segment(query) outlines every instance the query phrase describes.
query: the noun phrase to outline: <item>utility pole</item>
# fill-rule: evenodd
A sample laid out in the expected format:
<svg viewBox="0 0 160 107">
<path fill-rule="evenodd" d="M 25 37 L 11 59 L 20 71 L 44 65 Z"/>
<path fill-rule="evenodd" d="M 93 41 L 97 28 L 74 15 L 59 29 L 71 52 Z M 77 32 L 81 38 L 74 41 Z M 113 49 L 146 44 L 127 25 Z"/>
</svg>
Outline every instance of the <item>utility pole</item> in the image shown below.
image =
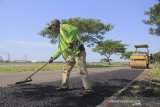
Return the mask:
<svg viewBox="0 0 160 107">
<path fill-rule="evenodd" d="M 3 62 L 2 56 L 0 56 L 0 62 Z"/>
<path fill-rule="evenodd" d="M 8 61 L 9 63 L 11 59 L 10 54 L 9 52 L 8 54 Z"/>
<path fill-rule="evenodd" d="M 27 60 L 27 55 L 25 55 L 24 57 L 25 63 Z"/>
</svg>

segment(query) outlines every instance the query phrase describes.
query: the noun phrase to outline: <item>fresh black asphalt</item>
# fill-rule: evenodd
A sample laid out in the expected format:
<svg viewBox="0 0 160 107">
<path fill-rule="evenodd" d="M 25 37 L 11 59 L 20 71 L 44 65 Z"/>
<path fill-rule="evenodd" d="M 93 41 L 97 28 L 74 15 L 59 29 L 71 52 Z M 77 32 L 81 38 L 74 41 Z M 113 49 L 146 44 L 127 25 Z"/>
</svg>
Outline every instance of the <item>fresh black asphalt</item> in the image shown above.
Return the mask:
<svg viewBox="0 0 160 107">
<path fill-rule="evenodd" d="M 44 83 L 38 84 L 30 84 L 32 83 L 17 85 L 13 85 L 6 87 L 0 87 L 0 107 L 94 107 L 99 104 L 106 98 L 111 96 L 116 92 L 121 89 L 133 80 L 145 70 L 139 69 L 134 69 L 124 68 L 108 72 L 106 67 L 106 72 L 96 73 L 89 75 L 91 83 L 92 86 L 95 92 L 92 94 L 88 96 L 83 96 L 83 91 L 84 91 L 82 83 L 80 77 L 70 78 L 69 83 L 69 90 L 64 92 L 60 92 L 56 90 L 60 85 L 61 81 L 59 80 L 51 82 Z"/>
</svg>

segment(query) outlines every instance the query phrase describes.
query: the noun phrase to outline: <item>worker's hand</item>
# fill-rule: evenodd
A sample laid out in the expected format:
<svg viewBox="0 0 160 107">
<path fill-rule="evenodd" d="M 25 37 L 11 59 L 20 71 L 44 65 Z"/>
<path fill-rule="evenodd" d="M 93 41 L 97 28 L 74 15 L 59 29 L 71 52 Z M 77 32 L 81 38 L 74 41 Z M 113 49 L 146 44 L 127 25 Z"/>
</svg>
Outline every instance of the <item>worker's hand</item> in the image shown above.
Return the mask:
<svg viewBox="0 0 160 107">
<path fill-rule="evenodd" d="M 73 49 L 73 44 L 71 43 L 69 43 L 68 46 L 69 49 Z"/>
<path fill-rule="evenodd" d="M 51 57 L 48 62 L 51 63 L 53 62 L 53 57 Z"/>
</svg>

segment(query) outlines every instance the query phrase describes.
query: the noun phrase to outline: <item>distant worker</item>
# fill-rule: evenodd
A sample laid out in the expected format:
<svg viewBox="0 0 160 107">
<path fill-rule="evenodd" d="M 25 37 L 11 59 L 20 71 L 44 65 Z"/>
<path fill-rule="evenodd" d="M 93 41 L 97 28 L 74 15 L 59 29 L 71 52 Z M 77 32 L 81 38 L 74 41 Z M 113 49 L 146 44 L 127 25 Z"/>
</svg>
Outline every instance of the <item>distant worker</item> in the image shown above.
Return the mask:
<svg viewBox="0 0 160 107">
<path fill-rule="evenodd" d="M 67 24 L 60 24 L 60 21 L 56 19 L 52 21 L 48 29 L 55 33 L 57 33 L 59 43 L 58 48 L 56 51 L 51 57 L 49 61 L 49 63 L 51 63 L 60 56 L 61 53 L 62 55 L 65 60 L 65 62 L 63 68 L 62 79 L 62 83 L 61 87 L 57 90 L 62 91 L 67 91 L 68 89 L 68 82 L 70 74 L 71 71 L 75 64 L 77 63 L 83 84 L 85 89 L 84 94 L 88 94 L 93 93 L 93 91 L 89 83 L 88 74 L 86 66 L 86 54 L 84 46 L 82 42 L 82 41 L 78 35 L 78 29 L 75 27 L 71 25 Z"/>
<path fill-rule="evenodd" d="M 150 59 L 150 64 L 154 64 L 155 60 L 154 56 L 152 55 L 154 54 L 150 54 L 149 61 Z"/>
</svg>

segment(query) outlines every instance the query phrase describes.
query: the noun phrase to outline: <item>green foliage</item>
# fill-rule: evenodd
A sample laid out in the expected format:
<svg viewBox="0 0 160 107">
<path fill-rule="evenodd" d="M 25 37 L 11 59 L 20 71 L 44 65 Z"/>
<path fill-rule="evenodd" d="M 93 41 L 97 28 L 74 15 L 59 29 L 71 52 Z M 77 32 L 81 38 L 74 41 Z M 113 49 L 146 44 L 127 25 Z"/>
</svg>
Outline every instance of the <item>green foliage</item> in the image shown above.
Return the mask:
<svg viewBox="0 0 160 107">
<path fill-rule="evenodd" d="M 158 52 L 154 54 L 154 56 L 157 62 L 160 63 L 160 52 Z"/>
<path fill-rule="evenodd" d="M 149 20 L 143 20 L 144 23 L 152 26 L 149 28 L 149 32 L 150 34 L 160 36 L 160 3 L 157 4 L 153 4 L 155 5 L 149 9 L 151 10 L 147 11 L 146 10 L 144 14 L 149 15 Z"/>
<path fill-rule="evenodd" d="M 100 20 L 94 19 L 87 19 L 78 17 L 76 18 L 72 18 L 65 20 L 64 18 L 61 22 L 63 25 L 64 23 L 72 25 L 78 28 L 79 35 L 82 39 L 84 42 L 85 43 L 86 43 L 88 47 L 93 46 L 94 46 L 94 44 L 98 42 L 103 40 L 104 39 L 103 35 L 107 32 L 111 30 L 113 27 L 113 25 L 107 24 L 102 23 Z M 53 33 L 46 28 L 50 25 L 48 23 L 47 26 L 39 33 L 40 35 L 41 36 L 49 38 L 51 41 L 51 43 L 57 43 L 57 37 L 56 35 L 58 34 Z"/>
<path fill-rule="evenodd" d="M 52 32 L 48 29 L 49 24 L 47 24 L 47 27 L 46 27 L 42 30 L 41 31 L 39 34 L 40 36 L 49 38 L 51 43 L 55 44 L 56 43 L 58 42 L 57 34 Z"/>
<path fill-rule="evenodd" d="M 109 62 L 110 61 L 111 63 L 112 59 L 111 59 L 104 58 L 99 61 L 101 62 Z"/>
<path fill-rule="evenodd" d="M 125 46 L 129 46 L 125 44 L 120 43 L 123 42 L 121 40 L 117 41 L 109 40 L 105 40 L 107 41 L 98 42 L 95 48 L 93 48 L 93 52 L 97 52 L 101 54 L 102 55 L 103 55 L 107 58 L 109 63 L 110 63 L 110 59 L 109 61 L 111 55 L 115 53 L 124 53 L 126 49 Z"/>
<path fill-rule="evenodd" d="M 130 57 L 133 53 L 133 51 L 127 51 L 123 53 L 122 53 L 120 58 L 123 59 L 128 60 L 126 59 L 130 59 Z"/>
</svg>

